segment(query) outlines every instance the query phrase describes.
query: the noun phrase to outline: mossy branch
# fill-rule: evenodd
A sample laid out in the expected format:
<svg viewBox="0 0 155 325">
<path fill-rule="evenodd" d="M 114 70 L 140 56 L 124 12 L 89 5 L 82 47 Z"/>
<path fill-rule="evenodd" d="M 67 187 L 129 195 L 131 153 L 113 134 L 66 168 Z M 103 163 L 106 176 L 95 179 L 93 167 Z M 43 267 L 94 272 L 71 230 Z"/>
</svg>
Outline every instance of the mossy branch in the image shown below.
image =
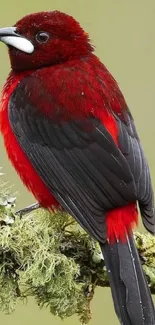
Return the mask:
<svg viewBox="0 0 155 325">
<path fill-rule="evenodd" d="M 50 213 L 42 209 L 39 209 L 21 217 L 21 213 L 15 214 L 15 196 L 10 195 L 9 191 L 6 190 L 4 184 L 0 183 L 0 290 L 0 310 L 10 314 L 15 308 L 18 301 L 32 295 L 41 307 L 45 306 L 49 308 L 51 313 L 62 318 L 68 317 L 74 314 L 78 314 L 82 323 L 87 323 L 91 317 L 90 306 L 90 302 L 93 297 L 96 286 L 109 286 L 106 270 L 98 244 L 93 240 L 80 228 L 72 217 L 62 211 L 57 211 Z M 143 235 L 136 232 L 135 236 L 137 245 L 145 273 L 147 276 L 150 287 L 152 293 L 155 293 L 155 238 L 148 234 Z"/>
</svg>

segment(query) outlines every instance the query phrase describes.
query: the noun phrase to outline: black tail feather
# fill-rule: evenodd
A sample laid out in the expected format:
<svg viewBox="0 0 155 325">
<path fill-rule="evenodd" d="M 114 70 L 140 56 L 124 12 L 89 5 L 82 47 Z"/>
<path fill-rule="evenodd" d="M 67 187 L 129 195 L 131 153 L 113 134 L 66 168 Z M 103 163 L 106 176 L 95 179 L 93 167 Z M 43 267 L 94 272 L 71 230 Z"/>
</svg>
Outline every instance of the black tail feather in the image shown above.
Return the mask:
<svg viewBox="0 0 155 325">
<path fill-rule="evenodd" d="M 126 235 L 127 239 L 126 243 L 122 243 L 120 240 L 112 244 L 107 243 L 101 244 L 101 248 L 103 253 L 106 267 L 108 272 L 111 289 L 116 313 L 122 325 L 155 325 L 155 312 L 153 303 L 149 287 L 148 287 L 146 279 L 142 269 L 138 253 L 135 244 L 134 239 L 132 234 Z"/>
</svg>

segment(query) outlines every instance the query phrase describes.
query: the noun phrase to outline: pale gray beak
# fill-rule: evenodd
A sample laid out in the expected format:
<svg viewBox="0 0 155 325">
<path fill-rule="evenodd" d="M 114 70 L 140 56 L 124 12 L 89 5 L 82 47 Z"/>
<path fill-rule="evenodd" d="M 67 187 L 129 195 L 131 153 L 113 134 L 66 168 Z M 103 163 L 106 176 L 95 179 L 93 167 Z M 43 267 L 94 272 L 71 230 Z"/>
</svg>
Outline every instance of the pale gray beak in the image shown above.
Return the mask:
<svg viewBox="0 0 155 325">
<path fill-rule="evenodd" d="M 28 40 L 22 36 L 21 36 L 15 31 L 17 30 L 16 27 L 7 27 L 5 28 L 1 28 L 0 31 L 0 41 L 4 43 L 9 46 L 9 45 L 28 54 L 29 54 L 33 53 L 34 49 L 34 45 Z"/>
</svg>

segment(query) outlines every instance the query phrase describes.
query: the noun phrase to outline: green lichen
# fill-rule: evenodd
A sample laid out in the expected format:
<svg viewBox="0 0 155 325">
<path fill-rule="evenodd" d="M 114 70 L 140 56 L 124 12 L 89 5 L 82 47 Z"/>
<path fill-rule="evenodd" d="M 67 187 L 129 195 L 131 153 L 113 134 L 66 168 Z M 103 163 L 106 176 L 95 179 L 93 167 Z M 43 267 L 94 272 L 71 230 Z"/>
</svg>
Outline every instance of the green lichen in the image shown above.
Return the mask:
<svg viewBox="0 0 155 325">
<path fill-rule="evenodd" d="M 106 271 L 102 257 L 101 259 L 99 245 L 94 241 L 85 233 L 71 216 L 61 211 L 55 211 L 51 213 L 43 209 L 39 209 L 22 217 L 15 214 L 15 197 L 11 195 L 9 191 L 4 190 L 4 184 L 0 184 L 0 288 L 0 310 L 10 314 L 16 307 L 17 301 L 33 296 L 37 304 L 41 307 L 47 307 L 53 315 L 57 315 L 62 319 L 78 313 L 81 322 L 87 324 L 91 317 L 90 304 L 93 297 L 96 286 L 100 286 L 104 287 L 109 285 Z M 143 264 L 144 270 L 148 278 L 151 291 L 155 293 L 155 238 L 150 235 L 143 235 L 136 232 L 135 236 L 138 249 Z"/>
<path fill-rule="evenodd" d="M 89 306 L 90 298 L 90 292 L 85 293 L 87 289 L 92 283 L 91 273 L 87 262 L 91 249 L 91 239 L 85 234 L 77 228 L 77 224 L 70 216 L 65 213 L 57 211 L 50 213 L 41 209 L 22 218 L 18 216 L 14 215 L 14 222 L 10 225 L 4 223 L 0 229 L 0 305 L 0 309 L 8 313 L 13 311 L 18 300 L 29 296 L 33 296 L 41 307 L 45 306 L 49 308 L 52 314 L 57 315 L 62 318 L 71 316 L 76 313 L 79 314 L 81 321 L 86 323 L 90 317 L 90 310 Z M 83 265 L 80 264 L 83 258 Z M 95 262 L 94 267 L 95 271 Z"/>
<path fill-rule="evenodd" d="M 142 263 L 143 269 L 146 275 L 148 283 L 153 294 L 155 293 L 155 237 L 147 233 L 148 234 L 144 234 L 136 233 L 135 236 L 136 243 L 139 253 Z"/>
</svg>

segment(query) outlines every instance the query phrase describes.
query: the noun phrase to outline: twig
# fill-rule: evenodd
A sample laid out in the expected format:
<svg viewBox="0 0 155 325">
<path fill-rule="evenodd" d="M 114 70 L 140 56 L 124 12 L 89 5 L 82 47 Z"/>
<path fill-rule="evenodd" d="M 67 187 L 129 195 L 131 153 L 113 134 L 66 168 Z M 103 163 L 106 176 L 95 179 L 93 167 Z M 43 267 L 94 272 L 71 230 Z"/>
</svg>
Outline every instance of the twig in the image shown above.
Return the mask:
<svg viewBox="0 0 155 325">
<path fill-rule="evenodd" d="M 21 217 L 26 214 L 30 213 L 35 210 L 41 208 L 40 204 L 39 203 L 35 203 L 31 205 L 17 211 L 16 212 L 17 215 L 21 215 L 19 216 Z"/>
</svg>

